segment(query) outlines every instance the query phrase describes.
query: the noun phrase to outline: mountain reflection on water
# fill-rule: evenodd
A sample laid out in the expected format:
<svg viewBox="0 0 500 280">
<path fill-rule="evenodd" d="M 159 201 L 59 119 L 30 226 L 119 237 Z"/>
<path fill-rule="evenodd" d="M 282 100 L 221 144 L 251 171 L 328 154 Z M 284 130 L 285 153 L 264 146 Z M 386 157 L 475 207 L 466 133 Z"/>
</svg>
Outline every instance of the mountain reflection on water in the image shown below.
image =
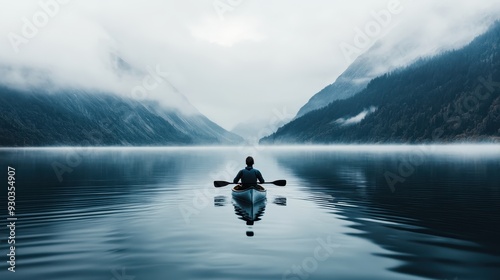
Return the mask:
<svg viewBox="0 0 500 280">
<path fill-rule="evenodd" d="M 344 219 L 353 223 L 349 226 L 360 231 L 351 235 L 370 240 L 388 251 L 377 255 L 401 261 L 401 265 L 390 269 L 394 271 L 432 278 L 442 279 L 444 274 L 461 279 L 490 279 L 499 272 L 500 243 L 497 236 L 500 231 L 500 218 L 495 213 L 500 213 L 500 158 L 495 156 L 500 150 L 492 150 L 493 155 L 472 157 L 461 152 L 432 155 L 428 154 L 422 155 L 421 150 L 415 149 L 411 152 L 382 154 L 376 153 L 353 157 L 353 153 L 323 152 L 302 152 L 301 161 L 295 160 L 299 154 L 279 153 L 276 157 L 279 164 L 289 169 L 304 182 L 304 188 L 311 192 L 323 194 L 333 199 L 326 201 L 318 201 L 318 205 L 339 215 Z M 414 169 L 404 181 L 396 185 L 393 193 L 385 175 L 390 171 L 397 175 L 403 163 L 408 170 Z M 420 159 L 414 164 L 409 164 L 412 157 Z M 493 260 L 488 256 L 496 256 Z"/>
<path fill-rule="evenodd" d="M 447 146 L 424 150 L 413 146 L 281 147 L 262 147 L 253 151 L 257 167 L 269 181 L 287 179 L 286 187 L 267 186 L 267 199 L 255 205 L 241 205 L 233 200 L 230 187 L 213 188 L 213 180 L 232 180 L 219 175 L 230 166 L 227 177 L 233 177 L 244 164 L 245 157 L 238 148 L 119 148 L 83 149 L 69 148 L 0 150 L 2 165 L 16 167 L 16 196 L 18 272 L 9 275 L 7 269 L 0 271 L 0 279 L 111 279 L 123 273 L 136 279 L 438 279 L 496 279 L 500 273 L 500 242 L 497 237 L 500 227 L 500 148 L 496 145 L 484 146 Z M 69 162 L 73 164 L 60 181 L 52 166 Z M 386 179 L 387 171 L 404 178 L 391 188 Z M 5 206 L 8 192 L 0 192 L 0 199 Z"/>
</svg>

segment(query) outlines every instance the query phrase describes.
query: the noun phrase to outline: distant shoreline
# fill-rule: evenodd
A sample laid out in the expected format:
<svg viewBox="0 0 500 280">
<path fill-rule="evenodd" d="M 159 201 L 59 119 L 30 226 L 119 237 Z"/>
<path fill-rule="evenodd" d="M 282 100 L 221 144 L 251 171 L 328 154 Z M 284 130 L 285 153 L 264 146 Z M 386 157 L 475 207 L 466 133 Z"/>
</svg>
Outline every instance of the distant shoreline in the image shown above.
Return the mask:
<svg viewBox="0 0 500 280">
<path fill-rule="evenodd" d="M 359 151 L 360 150 L 377 148 L 385 150 L 415 148 L 428 148 L 437 147 L 447 148 L 486 147 L 496 147 L 500 148 L 500 143 L 472 142 L 463 142 L 461 143 L 436 143 L 414 144 L 381 143 L 377 144 L 304 144 L 270 145 L 204 145 L 164 146 L 38 146 L 26 147 L 22 146 L 8 147 L 4 147 L 0 146 L 0 150 L 25 149 L 33 149 L 31 150 L 43 149 L 47 150 L 54 149 L 80 149 L 78 150 L 89 149 L 115 150 L 124 149 L 139 149 L 156 150 L 160 149 L 167 150 L 179 149 L 183 150 L 210 149 L 236 149 L 244 147 L 255 147 L 259 150 L 273 149 L 277 150 L 282 149 L 292 149 L 301 150 L 316 149 L 320 150 L 322 149 L 333 150 L 337 149 L 342 150 L 349 150 L 350 148 L 354 148 Z"/>
</svg>

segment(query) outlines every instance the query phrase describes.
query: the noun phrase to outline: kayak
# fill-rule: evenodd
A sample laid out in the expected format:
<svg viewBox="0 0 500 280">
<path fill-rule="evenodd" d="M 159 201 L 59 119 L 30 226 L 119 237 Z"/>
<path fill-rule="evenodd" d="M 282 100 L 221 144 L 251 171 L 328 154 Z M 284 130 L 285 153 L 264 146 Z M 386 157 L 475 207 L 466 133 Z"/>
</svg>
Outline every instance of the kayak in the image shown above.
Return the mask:
<svg viewBox="0 0 500 280">
<path fill-rule="evenodd" d="M 266 193 L 267 193 L 266 189 L 259 185 L 252 187 L 244 189 L 243 188 L 242 190 L 240 185 L 238 185 L 232 188 L 232 194 L 233 198 L 238 199 L 238 200 L 247 202 L 254 203 L 264 200 L 266 197 Z"/>
</svg>

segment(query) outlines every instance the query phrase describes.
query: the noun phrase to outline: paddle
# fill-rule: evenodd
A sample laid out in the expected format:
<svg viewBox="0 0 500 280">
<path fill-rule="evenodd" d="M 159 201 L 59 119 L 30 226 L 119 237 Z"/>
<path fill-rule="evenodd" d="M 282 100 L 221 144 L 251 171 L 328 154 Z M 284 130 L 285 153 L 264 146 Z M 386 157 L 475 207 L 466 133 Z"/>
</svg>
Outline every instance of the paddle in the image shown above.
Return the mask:
<svg viewBox="0 0 500 280">
<path fill-rule="evenodd" d="M 226 186 L 230 184 L 236 184 L 234 183 L 233 183 L 225 181 L 214 181 L 214 186 L 217 188 Z M 269 182 L 265 182 L 261 184 L 273 184 L 279 186 L 285 186 L 286 184 L 286 180 L 275 180 L 277 181 Z"/>
</svg>

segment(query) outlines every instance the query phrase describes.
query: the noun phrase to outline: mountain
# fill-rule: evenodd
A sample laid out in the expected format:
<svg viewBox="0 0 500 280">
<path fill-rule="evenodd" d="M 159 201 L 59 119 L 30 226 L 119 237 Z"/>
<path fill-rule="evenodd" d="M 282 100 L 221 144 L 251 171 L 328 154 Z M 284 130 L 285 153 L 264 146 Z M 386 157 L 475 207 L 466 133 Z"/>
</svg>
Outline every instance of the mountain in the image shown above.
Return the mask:
<svg viewBox="0 0 500 280">
<path fill-rule="evenodd" d="M 416 50 L 420 47 L 411 43 L 411 40 L 403 38 L 396 40 L 390 38 L 388 39 L 379 41 L 364 53 L 355 59 L 353 63 L 331 84 L 327 86 L 310 98 L 310 99 L 298 112 L 296 118 L 300 117 L 312 111 L 325 107 L 332 102 L 338 100 L 343 100 L 351 97 L 365 89 L 369 82 L 376 77 L 412 63 L 420 56 Z M 421 55 L 427 55 L 432 50 L 427 50 L 427 53 Z"/>
<path fill-rule="evenodd" d="M 458 50 L 451 51 L 429 58 L 420 60 L 405 68 L 399 69 L 371 80 L 363 91 L 347 99 L 334 101 L 325 107 L 308 113 L 292 121 L 270 136 L 261 139 L 261 143 L 410 143 L 462 141 L 498 141 L 500 137 L 500 23 L 496 22 L 487 32 L 473 40 L 470 44 Z"/>
<path fill-rule="evenodd" d="M 300 117 L 310 112 L 324 107 L 336 100 L 341 100 L 346 99 L 354 95 L 364 89 L 370 80 L 374 78 L 375 76 L 370 75 L 369 66 L 365 61 L 364 57 L 360 57 L 341 75 L 337 78 L 335 82 L 327 86 L 312 97 L 310 99 L 306 104 L 299 109 L 296 118 Z"/>
<path fill-rule="evenodd" d="M 343 100 L 351 97 L 365 89 L 369 82 L 379 76 L 412 64 L 422 57 L 430 57 L 443 52 L 464 46 L 479 34 L 485 32 L 494 21 L 492 18 L 485 16 L 468 23 L 461 23 L 451 26 L 440 26 L 441 30 L 431 35 L 418 26 L 395 26 L 358 57 L 354 55 L 364 49 L 353 48 L 357 51 L 351 54 L 344 53 L 346 61 L 353 61 L 341 75 L 331 84 L 327 86 L 310 98 L 308 102 L 300 108 L 296 116 L 298 118 L 309 112 L 325 107 L 335 100 Z M 461 30 L 459 33 L 453 30 Z M 452 32 L 454 36 L 449 36 Z"/>
<path fill-rule="evenodd" d="M 138 145 L 145 146 L 170 145 L 235 144 L 244 141 L 240 137 L 225 130 L 199 113 L 187 114 L 171 109 L 167 109 L 154 101 L 142 102 L 112 94 L 100 93 L 91 93 L 79 90 L 69 90 L 53 93 L 34 91 L 18 90 L 2 86 L 0 90 L 0 146 L 59 146 L 63 145 L 80 146 Z"/>
</svg>

